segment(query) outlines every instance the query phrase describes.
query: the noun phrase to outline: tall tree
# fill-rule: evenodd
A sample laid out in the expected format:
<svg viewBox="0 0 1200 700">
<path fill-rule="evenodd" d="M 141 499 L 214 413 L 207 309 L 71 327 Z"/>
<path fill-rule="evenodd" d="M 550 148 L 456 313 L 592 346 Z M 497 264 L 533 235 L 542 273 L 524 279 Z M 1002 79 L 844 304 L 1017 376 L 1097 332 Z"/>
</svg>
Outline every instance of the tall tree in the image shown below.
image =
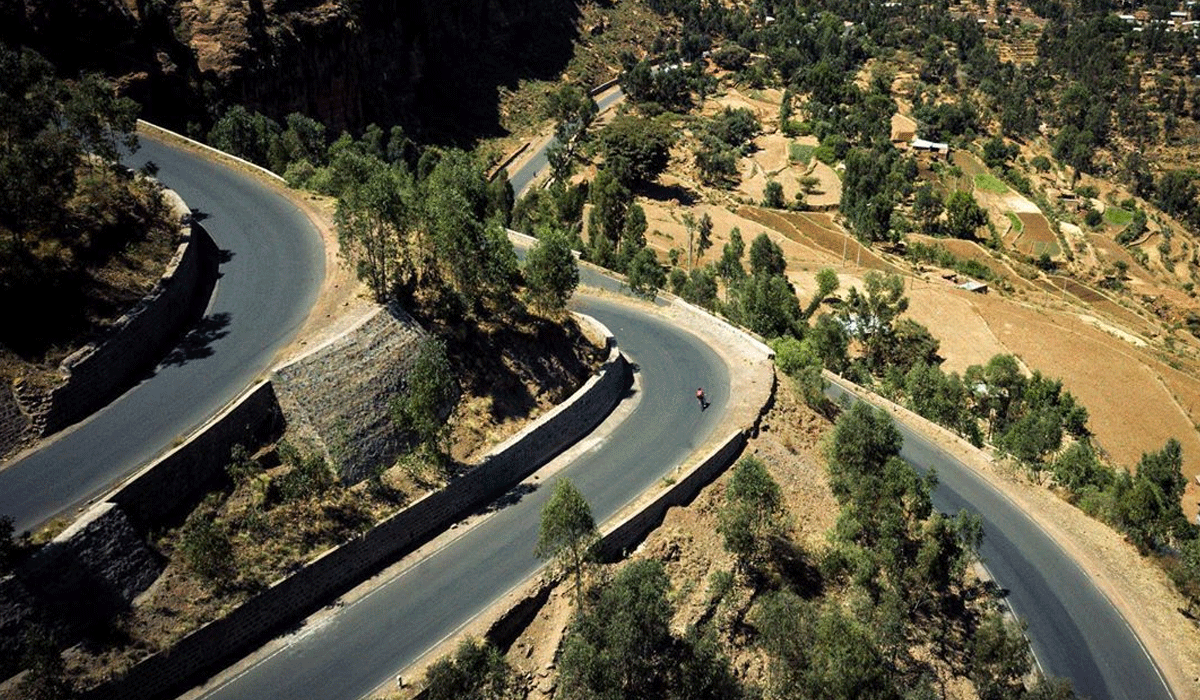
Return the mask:
<svg viewBox="0 0 1200 700">
<path fill-rule="evenodd" d="M 946 228 L 948 234 L 956 238 L 971 239 L 975 238 L 977 230 L 988 222 L 986 213 L 976 202 L 973 196 L 968 192 L 957 190 L 948 197 L 945 209 L 947 216 Z"/>
<path fill-rule="evenodd" d="M 392 293 L 394 284 L 406 282 L 416 271 L 418 262 L 411 255 L 413 249 L 408 238 L 413 226 L 413 214 L 406 196 L 407 183 L 396 171 L 380 165 L 365 182 L 351 186 L 338 201 L 335 219 L 342 248 L 356 264 L 359 278 L 365 280 L 377 300 L 383 301 Z"/>
<path fill-rule="evenodd" d="M 824 300 L 838 288 L 839 284 L 839 280 L 836 271 L 831 268 L 823 268 L 818 271 L 815 277 L 817 288 L 814 292 L 813 296 L 809 303 L 804 309 L 802 313 L 802 319 L 808 320 Z"/>
<path fill-rule="evenodd" d="M 524 273 L 532 300 L 536 306 L 547 312 L 556 313 L 563 311 L 567 302 L 578 285 L 579 275 L 568 237 L 561 232 L 547 226 L 539 230 L 537 243 L 528 253 L 525 262 Z"/>
<path fill-rule="evenodd" d="M 908 299 L 904 295 L 904 279 L 897 274 L 885 274 L 871 270 L 865 277 L 865 292 L 861 292 L 856 288 L 851 288 L 843 314 L 847 326 L 854 337 L 862 343 L 868 366 L 877 371 L 885 366 L 894 335 L 894 325 L 898 317 L 908 308 Z"/>
<path fill-rule="evenodd" d="M 569 480 L 561 479 L 556 482 L 553 493 L 542 511 L 538 540 L 535 550 L 536 555 L 543 558 L 553 557 L 573 573 L 577 611 L 583 611 L 582 584 L 582 570 L 590 548 L 599 535 L 588 502 Z"/>
<path fill-rule="evenodd" d="M 425 209 L 425 225 L 441 276 L 462 300 L 467 309 L 472 309 L 485 302 L 499 302 L 511 296 L 517 276 L 517 260 L 511 245 L 497 220 L 489 220 L 489 199 L 483 171 L 474 157 L 458 150 L 451 150 L 442 154 L 421 185 Z"/>
<path fill-rule="evenodd" d="M 669 159 L 669 150 L 675 140 L 675 133 L 668 123 L 629 115 L 622 115 L 617 117 L 601 131 L 600 138 L 605 167 L 626 187 L 631 189 L 654 180 L 667 166 Z"/>
<path fill-rule="evenodd" d="M 458 397 L 459 387 L 451 366 L 444 342 L 435 337 L 429 337 L 419 347 L 412 367 L 405 377 L 404 392 L 394 400 L 392 407 L 392 417 L 399 429 L 412 435 L 420 446 L 433 458 L 445 458 L 445 441 L 449 433 L 449 426 L 446 421 Z"/>
<path fill-rule="evenodd" d="M 763 461 L 753 457 L 745 457 L 737 463 L 725 492 L 725 501 L 720 510 L 718 530 L 723 537 L 726 550 L 733 554 L 742 571 L 751 572 L 762 564 L 769 550 L 770 538 L 782 533 L 784 509 L 780 487 L 770 475 Z"/>
</svg>

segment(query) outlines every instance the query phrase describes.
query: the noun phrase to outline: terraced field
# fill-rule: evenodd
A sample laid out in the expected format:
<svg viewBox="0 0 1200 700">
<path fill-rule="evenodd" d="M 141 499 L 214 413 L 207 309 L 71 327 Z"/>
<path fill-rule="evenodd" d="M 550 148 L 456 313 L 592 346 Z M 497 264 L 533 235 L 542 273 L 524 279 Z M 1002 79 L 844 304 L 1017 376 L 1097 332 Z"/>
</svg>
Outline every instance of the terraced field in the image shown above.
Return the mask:
<svg viewBox="0 0 1200 700">
<path fill-rule="evenodd" d="M 1016 214 L 1022 225 L 1022 229 L 1013 240 L 1005 242 L 1021 252 L 1036 257 L 1046 252 L 1053 257 L 1061 253 L 1057 238 L 1050 226 L 1049 222 L 1041 213 L 1032 213 L 1022 212 Z"/>
</svg>

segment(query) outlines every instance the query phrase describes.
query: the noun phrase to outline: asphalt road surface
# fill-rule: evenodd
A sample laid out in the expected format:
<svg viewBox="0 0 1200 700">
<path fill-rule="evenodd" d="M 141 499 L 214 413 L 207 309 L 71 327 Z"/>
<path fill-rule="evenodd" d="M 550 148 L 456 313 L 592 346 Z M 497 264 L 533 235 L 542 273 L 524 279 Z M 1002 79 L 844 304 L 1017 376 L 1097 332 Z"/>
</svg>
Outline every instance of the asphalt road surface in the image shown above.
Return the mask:
<svg viewBox="0 0 1200 700">
<path fill-rule="evenodd" d="M 541 510 L 552 489 L 548 483 L 492 513 L 404 573 L 338 610 L 313 628 L 299 628 L 277 651 L 201 697 L 213 700 L 295 698 L 310 700 L 349 700 L 361 697 L 392 678 L 397 669 L 405 667 L 537 570 L 541 563 L 533 556 Z M 570 478 L 588 500 L 598 524 L 614 514 L 702 446 L 719 424 L 729 392 L 728 368 L 706 344 L 655 315 L 605 300 L 577 295 L 572 307 L 599 319 L 614 334 L 623 353 L 637 366 L 640 388 L 633 411 L 607 437 L 553 477 Z M 703 386 L 712 406 L 702 413 L 694 399 L 696 386 Z"/>
<path fill-rule="evenodd" d="M 0 513 L 13 516 L 17 533 L 33 528 L 101 493 L 170 446 L 172 442 L 201 424 L 267 369 L 274 355 L 299 329 L 314 301 L 324 276 L 323 242 L 306 217 L 291 203 L 253 178 L 142 136 L 142 148 L 125 162 L 136 168 L 151 160 L 159 167 L 158 178 L 181 195 L 224 254 L 218 280 L 202 326 L 204 330 L 184 339 L 188 351 L 175 353 L 150 376 L 85 421 L 63 432 L 45 446 L 0 470 Z"/>
<path fill-rule="evenodd" d="M 548 165 L 545 147 L 536 153 L 518 169 L 510 173 L 509 178 L 514 191 L 519 198 L 527 190 L 534 180 Z M 603 98 L 597 101 L 598 111 L 603 111 L 624 97 L 620 88 L 616 88 Z M 551 139 L 547 146 L 557 143 L 557 139 Z"/>
<path fill-rule="evenodd" d="M 1015 614 L 1026 622 L 1033 650 L 1046 675 L 1070 679 L 1079 697 L 1095 700 L 1169 700 L 1172 696 L 1130 626 L 1073 560 L 1010 500 L 967 467 L 903 424 L 895 422 L 904 439 L 901 456 L 920 471 L 935 469 L 939 482 L 932 499 L 935 507 L 949 515 L 965 509 L 981 515 L 985 533 L 980 555 L 998 585 L 1007 592 L 1007 600 Z M 827 393 L 836 400 L 850 396 L 834 383 Z"/>
</svg>

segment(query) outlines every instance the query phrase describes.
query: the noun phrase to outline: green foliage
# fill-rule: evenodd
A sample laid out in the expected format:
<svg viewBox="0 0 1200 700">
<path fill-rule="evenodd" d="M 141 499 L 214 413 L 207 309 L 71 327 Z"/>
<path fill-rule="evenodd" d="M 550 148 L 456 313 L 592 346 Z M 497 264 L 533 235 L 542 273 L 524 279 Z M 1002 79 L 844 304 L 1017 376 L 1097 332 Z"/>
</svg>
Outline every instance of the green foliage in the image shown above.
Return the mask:
<svg viewBox="0 0 1200 700">
<path fill-rule="evenodd" d="M 136 151 L 136 104 L 125 98 L 118 98 L 112 86 L 96 75 L 84 75 L 68 82 L 55 77 L 54 68 L 35 52 L 0 43 L 0 345 L 36 360 L 50 345 L 75 343 L 74 334 L 88 331 L 84 298 L 93 283 L 89 272 L 154 232 L 175 229 L 155 187 L 113 165 L 122 147 Z"/>
<path fill-rule="evenodd" d="M 786 375 L 791 378 L 807 405 L 817 411 L 829 415 L 832 411 L 832 404 L 824 394 L 827 384 L 822 373 L 823 361 L 818 351 L 814 337 L 812 333 L 801 342 L 794 337 L 781 337 L 771 341 L 770 345 L 775 354 L 776 366 Z"/>
<path fill-rule="evenodd" d="M 753 113 L 745 108 L 733 109 L 727 107 L 704 124 L 701 130 L 700 143 L 696 151 L 696 162 L 705 183 L 717 187 L 733 187 L 739 180 L 738 161 L 743 155 L 748 155 L 753 147 L 752 140 L 759 132 L 761 127 Z"/>
<path fill-rule="evenodd" d="M 901 698 L 900 690 L 891 684 L 882 654 L 868 629 L 832 603 L 819 607 L 804 601 L 791 592 L 779 592 L 766 597 L 753 612 L 753 619 L 761 634 L 762 643 L 770 660 L 770 689 L 774 698 L 820 698 L 824 700 L 850 700 L 867 697 L 885 700 Z"/>
<path fill-rule="evenodd" d="M 587 251 L 589 261 L 611 269 L 618 269 L 621 249 L 623 245 L 622 234 L 625 229 L 625 222 L 633 202 L 633 196 L 629 189 L 612 173 L 606 167 L 598 172 L 589 189 L 589 199 L 592 206 L 588 221 L 589 245 Z"/>
<path fill-rule="evenodd" d="M 1188 611 L 1190 615 L 1200 604 L 1200 539 L 1193 531 L 1193 536 L 1180 544 L 1178 558 L 1170 570 L 1171 577 L 1178 590 L 1188 601 Z"/>
<path fill-rule="evenodd" d="M 703 144 L 695 153 L 696 163 L 701 175 L 702 180 L 708 185 L 722 188 L 731 188 L 738 183 L 738 156 L 735 150 L 727 148 L 721 148 L 719 143 L 712 142 Z"/>
<path fill-rule="evenodd" d="M 623 567 L 609 585 L 592 589 L 588 595 L 592 602 L 573 620 L 564 640 L 559 661 L 560 689 L 557 696 L 570 700 L 663 698 L 667 700 L 737 700 L 743 693 L 725 658 L 719 655 L 711 641 L 691 631 L 679 639 L 669 631 L 673 610 L 668 598 L 669 582 L 661 563 L 651 560 L 637 560 Z"/>
<path fill-rule="evenodd" d="M 735 228 L 730 233 L 729 241 L 723 246 L 722 255 L 716 266 L 717 275 L 729 285 L 739 282 L 747 276 L 741 260 L 745 252 L 745 246 L 739 229 Z"/>
<path fill-rule="evenodd" d="M 579 136 L 593 121 L 598 111 L 596 103 L 583 88 L 572 84 L 565 84 L 548 93 L 546 97 L 546 114 L 556 122 L 556 135 L 560 142 L 567 142 Z"/>
<path fill-rule="evenodd" d="M 984 162 L 991 169 L 1002 169 L 1008 166 L 1009 162 L 1019 154 L 1019 148 L 1014 144 L 1007 144 L 1001 136 L 994 136 L 985 142 L 983 148 Z"/>
<path fill-rule="evenodd" d="M 1200 208 L 1197 203 L 1197 189 L 1193 181 L 1192 174 L 1181 171 L 1171 171 L 1162 175 L 1157 182 L 1156 188 L 1155 204 L 1166 212 L 1179 219 L 1187 222 L 1194 230 L 1200 225 Z"/>
<path fill-rule="evenodd" d="M 838 538 L 878 553 L 897 576 L 903 572 L 915 554 L 909 535 L 914 522 L 924 521 L 932 512 L 930 493 L 935 482 L 931 477 L 921 478 L 899 456 L 902 438 L 887 414 L 858 402 L 838 419 L 827 452 L 831 491 L 843 506 L 836 530 Z"/>
<path fill-rule="evenodd" d="M 954 430 L 977 446 L 982 446 L 982 438 L 975 418 L 969 411 L 971 395 L 957 373 L 946 374 L 935 365 L 917 361 L 904 376 L 904 391 L 907 397 L 907 406 L 924 417 Z"/>
<path fill-rule="evenodd" d="M 392 418 L 398 429 L 411 434 L 420 445 L 428 451 L 437 454 L 444 452 L 444 442 L 449 433 L 449 427 L 445 419 L 451 411 L 458 396 L 458 385 L 448 357 L 445 344 L 437 337 L 430 337 L 423 342 L 417 353 L 411 369 L 405 377 L 404 393 L 393 400 L 391 408 Z"/>
<path fill-rule="evenodd" d="M 257 112 L 252 113 L 240 105 L 233 105 L 214 124 L 208 135 L 208 143 L 216 148 L 265 167 L 270 167 L 272 145 L 278 138 L 281 130 L 277 122 Z"/>
<path fill-rule="evenodd" d="M 726 107 L 723 111 L 715 115 L 705 124 L 704 129 L 707 136 L 720 142 L 726 146 L 737 150 L 743 155 L 747 155 L 752 147 L 751 140 L 760 133 L 761 127 L 754 113 L 748 108 L 732 108 Z"/>
<path fill-rule="evenodd" d="M 733 319 L 765 338 L 770 339 L 789 335 L 799 337 L 804 334 L 799 303 L 793 288 L 781 274 L 755 274 L 740 283 L 734 293 L 733 298 L 726 310 Z"/>
<path fill-rule="evenodd" d="M 731 43 L 724 46 L 713 54 L 712 58 L 715 64 L 723 70 L 736 71 L 741 70 L 747 63 L 751 56 L 751 52 L 738 44 Z"/>
<path fill-rule="evenodd" d="M 572 482 L 566 479 L 556 481 L 553 494 L 542 509 L 538 539 L 535 550 L 535 555 L 542 558 L 553 558 L 574 574 L 577 610 L 582 611 L 582 571 L 591 547 L 599 537 L 589 504 Z"/>
<path fill-rule="evenodd" d="M 517 277 L 517 262 L 515 254 L 494 212 L 489 209 L 488 186 L 478 162 L 471 156 L 461 151 L 453 150 L 444 153 L 421 185 L 426 233 L 440 279 L 449 285 L 467 309 L 488 305 L 501 305 L 511 297 Z"/>
<path fill-rule="evenodd" d="M 638 296 L 649 299 L 653 299 L 666 280 L 666 274 L 653 251 L 648 248 L 643 248 L 635 254 L 629 264 L 627 272 L 627 281 L 632 292 Z"/>
<path fill-rule="evenodd" d="M 785 208 L 784 195 L 782 185 L 778 182 L 770 179 L 765 186 L 764 193 L 763 206 L 771 208 L 780 209 Z"/>
<path fill-rule="evenodd" d="M 979 118 L 977 109 L 967 98 L 957 102 L 936 102 L 920 100 L 914 102 L 913 114 L 920 125 L 920 132 L 926 138 L 933 141 L 948 141 L 956 136 L 969 136 L 979 130 Z"/>
<path fill-rule="evenodd" d="M 702 257 L 707 249 L 711 247 L 712 243 L 713 223 L 712 219 L 708 212 L 705 212 L 698 222 L 696 230 L 696 242 L 697 258 Z"/>
<path fill-rule="evenodd" d="M 764 463 L 753 457 L 745 457 L 737 463 L 725 492 L 725 500 L 718 514 L 718 531 L 723 537 L 725 549 L 733 555 L 739 567 L 748 572 L 757 570 L 765 561 L 769 553 L 771 538 L 782 535 L 784 510 L 780 488 L 770 475 Z"/>
<path fill-rule="evenodd" d="M 768 234 L 762 233 L 752 241 L 750 249 L 750 263 L 751 273 L 756 276 L 766 275 L 771 276 L 782 276 L 786 269 L 786 261 L 781 247 L 772 240 Z"/>
<path fill-rule="evenodd" d="M 702 268 L 695 268 L 689 273 L 684 273 L 676 267 L 672 272 L 672 285 L 674 292 L 686 301 L 708 309 L 716 309 L 718 301 L 717 296 L 718 289 L 715 272 L 712 267 L 707 266 Z M 681 283 L 676 286 L 674 276 L 677 272 L 682 278 Z"/>
<path fill-rule="evenodd" d="M 677 137 L 668 122 L 628 115 L 621 115 L 612 120 L 600 133 L 599 137 L 604 160 L 604 168 L 613 174 L 622 185 L 631 189 L 654 180 L 665 168 L 669 160 L 669 150 Z"/>
<path fill-rule="evenodd" d="M 981 700 L 1006 700 L 1020 697 L 1023 691 L 1022 679 L 1030 667 L 1030 652 L 1022 629 L 1015 624 L 1007 621 L 998 613 L 992 613 L 978 626 L 972 639 L 968 675 L 974 683 Z"/>
<path fill-rule="evenodd" d="M 904 295 L 904 280 L 898 275 L 869 271 L 865 277 L 865 294 L 852 286 L 842 313 L 842 318 L 851 335 L 863 345 L 865 358 L 869 367 L 876 371 L 882 371 L 885 366 L 895 334 L 895 322 L 908 306 L 908 299 Z"/>
<path fill-rule="evenodd" d="M 830 314 L 823 314 L 818 316 L 813 326 L 806 334 L 806 339 L 810 340 L 815 351 L 820 358 L 825 368 L 837 373 L 845 371 L 849 363 L 848 352 L 850 338 L 845 326 L 838 318 Z"/>
<path fill-rule="evenodd" d="M 832 167 L 845 158 L 849 150 L 850 144 L 841 134 L 831 133 L 823 137 L 813 152 L 813 156 L 819 161 Z"/>
<path fill-rule="evenodd" d="M 898 151 L 884 140 L 869 148 L 852 148 L 845 156 L 845 170 L 842 183 L 843 191 L 840 209 L 847 217 L 856 236 L 862 241 L 896 241 L 899 234 L 892 226 L 892 216 L 896 203 L 909 194 L 917 175 L 915 162 L 911 159 L 900 156 Z"/>
<path fill-rule="evenodd" d="M 1182 476 L 1182 452 L 1180 444 L 1172 437 L 1159 452 L 1142 454 L 1135 476 L 1120 475 L 1112 489 L 1113 518 L 1143 553 L 1160 549 L 1196 535 L 1183 514 L 1180 500 L 1187 481 Z"/>
<path fill-rule="evenodd" d="M 588 189 L 586 184 L 570 186 L 555 181 L 547 189 L 535 189 L 526 193 L 522 198 L 514 203 L 510 219 L 510 226 L 521 231 L 533 231 L 543 224 L 568 232 L 573 237 L 577 235 L 581 227 L 583 207 L 587 199 Z"/>
<path fill-rule="evenodd" d="M 217 499 L 213 498 L 214 494 L 209 497 L 204 505 L 193 512 L 179 530 L 177 548 L 185 565 L 209 584 L 218 587 L 227 586 L 235 572 L 236 566 L 232 544 L 227 529 L 224 524 L 213 517 Z"/>
<path fill-rule="evenodd" d="M 839 288 L 839 280 L 836 271 L 831 268 L 821 268 L 815 276 L 817 287 L 812 298 L 802 313 L 802 318 L 806 320 L 810 318 L 824 300 Z"/>
<path fill-rule="evenodd" d="M 664 110 L 685 111 L 692 105 L 691 90 L 701 82 L 701 73 L 699 63 L 691 70 L 686 70 L 674 65 L 656 72 L 648 60 L 634 61 L 629 57 L 624 63 L 619 82 L 625 94 L 644 112 L 653 114 Z"/>
<path fill-rule="evenodd" d="M 514 700 L 523 696 L 518 677 L 499 650 L 486 641 L 467 639 L 460 643 L 453 656 L 443 657 L 432 664 L 425 672 L 423 697 L 429 700 Z"/>
<path fill-rule="evenodd" d="M 946 228 L 949 235 L 956 238 L 971 239 L 975 238 L 977 230 L 988 222 L 986 213 L 976 202 L 974 198 L 970 193 L 959 190 L 951 194 L 948 198 L 946 204 L 947 223 Z"/>
<path fill-rule="evenodd" d="M 932 233 L 936 232 L 938 220 L 945 207 L 941 199 L 930 184 L 924 184 L 916 190 L 912 209 L 913 214 L 921 225 L 922 230 L 927 233 Z"/>
<path fill-rule="evenodd" d="M 547 312 L 558 313 L 564 310 L 568 301 L 578 285 L 579 273 L 570 245 L 570 241 L 566 235 L 552 228 L 544 227 L 538 233 L 538 242 L 527 254 L 524 267 L 524 274 L 531 299 L 535 306 Z"/>
<path fill-rule="evenodd" d="M 288 471 L 272 480 L 270 487 L 270 499 L 286 502 L 304 501 L 318 497 L 333 487 L 336 482 L 336 477 L 323 456 L 316 453 L 304 454 L 293 448 L 280 450 L 280 454 L 292 468 Z"/>
<path fill-rule="evenodd" d="M 976 260 L 958 258 L 940 243 L 926 244 L 919 241 L 910 241 L 905 247 L 905 257 L 918 261 L 931 263 L 950 269 L 978 280 L 993 280 L 997 277 L 987 266 Z"/>
<path fill-rule="evenodd" d="M 377 301 L 386 300 L 392 293 L 395 285 L 407 282 L 417 271 L 412 239 L 415 215 L 411 180 L 403 172 L 384 167 L 379 162 L 372 174 L 360 183 L 350 184 L 338 202 L 335 220 L 342 249 L 356 264 L 359 278 L 366 281 Z"/>
</svg>

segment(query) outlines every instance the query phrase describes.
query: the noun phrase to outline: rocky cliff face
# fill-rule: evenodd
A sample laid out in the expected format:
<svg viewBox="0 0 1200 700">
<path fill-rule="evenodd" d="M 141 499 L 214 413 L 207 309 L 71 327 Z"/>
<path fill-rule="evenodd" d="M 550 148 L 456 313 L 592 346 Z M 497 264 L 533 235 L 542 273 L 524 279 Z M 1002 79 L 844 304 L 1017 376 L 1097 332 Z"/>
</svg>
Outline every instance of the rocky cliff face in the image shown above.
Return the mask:
<svg viewBox="0 0 1200 700">
<path fill-rule="evenodd" d="M 227 105 L 238 103 L 277 118 L 299 111 L 326 123 L 334 134 L 343 129 L 356 131 L 373 122 L 382 125 L 400 124 L 433 136 L 486 134 L 498 131 L 497 88 L 525 78 L 553 78 L 567 64 L 579 14 L 576 0 L 157 0 L 98 0 L 86 3 L 64 3 L 53 0 L 0 0 L 0 37 L 39 49 L 66 73 L 97 69 L 117 79 L 126 93 L 143 103 L 146 117 L 181 129 L 190 122 L 205 125 Z"/>
</svg>

